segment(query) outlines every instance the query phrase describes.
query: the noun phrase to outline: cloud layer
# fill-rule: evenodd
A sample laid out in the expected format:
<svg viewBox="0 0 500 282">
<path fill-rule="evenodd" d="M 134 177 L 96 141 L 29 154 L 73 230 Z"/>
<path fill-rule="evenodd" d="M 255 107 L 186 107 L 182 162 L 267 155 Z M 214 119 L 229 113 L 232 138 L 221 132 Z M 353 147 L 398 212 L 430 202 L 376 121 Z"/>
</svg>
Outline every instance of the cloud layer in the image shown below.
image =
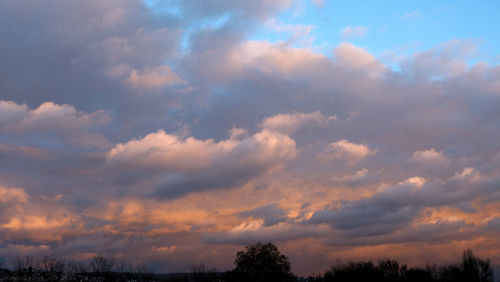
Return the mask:
<svg viewBox="0 0 500 282">
<path fill-rule="evenodd" d="M 364 48 L 345 42 L 332 47 L 327 55 L 297 44 L 249 39 L 257 27 L 269 26 L 310 37 L 311 27 L 285 25 L 274 19 L 276 14 L 295 5 L 293 1 L 168 1 L 94 1 L 32 1 L 0 1 L 0 31 L 7 39 L 2 44 L 0 71 L 0 256 L 58 254 L 82 260 L 98 253 L 117 256 L 133 263 L 147 263 L 157 271 L 184 271 L 189 263 L 208 261 L 221 270 L 231 268 L 236 250 L 243 244 L 272 240 L 288 255 L 298 274 L 321 271 L 336 259 L 377 258 L 381 253 L 413 263 L 452 258 L 448 255 L 468 246 L 500 265 L 498 236 L 500 231 L 500 66 L 481 63 L 470 64 L 469 56 L 478 52 L 478 46 L 470 40 L 452 40 L 400 59 L 397 68 L 388 66 Z M 365 27 L 347 26 L 342 32 L 346 39 L 366 34 Z"/>
</svg>

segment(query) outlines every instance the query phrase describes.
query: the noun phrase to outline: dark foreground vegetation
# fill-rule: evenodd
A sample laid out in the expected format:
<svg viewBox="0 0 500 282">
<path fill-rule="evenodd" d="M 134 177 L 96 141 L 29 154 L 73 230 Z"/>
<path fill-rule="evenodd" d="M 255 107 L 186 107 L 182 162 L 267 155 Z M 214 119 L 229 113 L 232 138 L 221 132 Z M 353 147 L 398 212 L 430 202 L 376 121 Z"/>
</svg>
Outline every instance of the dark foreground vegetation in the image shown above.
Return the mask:
<svg viewBox="0 0 500 282">
<path fill-rule="evenodd" d="M 334 282 L 339 281 L 387 281 L 428 282 L 493 282 L 493 272 L 489 261 L 481 259 L 473 255 L 472 250 L 465 250 L 460 262 L 453 263 L 439 266 L 413 267 L 411 268 L 394 260 L 381 260 L 377 263 L 367 261 L 343 263 L 332 265 L 324 274 L 309 278 L 308 281 Z"/>
<path fill-rule="evenodd" d="M 190 265 L 190 273 L 168 274 L 157 274 L 149 273 L 144 266 L 133 267 L 125 263 L 117 263 L 113 259 L 98 255 L 86 263 L 73 261 L 66 261 L 60 258 L 46 257 L 38 261 L 34 261 L 29 257 L 16 259 L 13 269 L 0 268 L 0 281 L 161 281 L 194 282 L 284 282 L 300 281 L 321 282 L 380 282 L 385 281 L 400 282 L 493 282 L 493 273 L 489 261 L 476 257 L 471 250 L 464 250 L 462 260 L 455 263 L 420 267 L 409 267 L 394 260 L 387 259 L 376 262 L 368 261 L 362 261 L 332 264 L 326 272 L 306 278 L 299 278 L 292 274 L 289 259 L 279 252 L 278 248 L 272 243 L 263 244 L 259 243 L 245 247 L 245 251 L 239 251 L 236 256 L 234 269 L 226 272 L 219 272 L 214 269 L 209 269 L 203 264 Z"/>
</svg>

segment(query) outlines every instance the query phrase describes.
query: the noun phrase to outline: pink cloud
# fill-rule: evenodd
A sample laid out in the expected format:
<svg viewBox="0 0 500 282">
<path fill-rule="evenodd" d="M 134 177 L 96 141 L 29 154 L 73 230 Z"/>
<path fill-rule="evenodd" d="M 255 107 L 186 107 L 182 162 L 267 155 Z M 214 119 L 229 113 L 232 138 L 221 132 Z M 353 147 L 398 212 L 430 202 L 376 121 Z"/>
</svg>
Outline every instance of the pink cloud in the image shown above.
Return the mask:
<svg viewBox="0 0 500 282">
<path fill-rule="evenodd" d="M 419 151 L 414 152 L 410 160 L 411 161 L 417 163 L 425 164 L 429 164 L 448 165 L 450 162 L 449 158 L 442 152 L 438 151 L 437 152 L 434 148 L 430 148 L 432 149 Z"/>
<path fill-rule="evenodd" d="M 343 139 L 336 142 L 332 142 L 326 147 L 323 153 L 318 156 L 320 159 L 329 160 L 333 160 L 337 159 L 340 160 L 344 160 L 351 164 L 355 163 L 362 160 L 367 157 L 374 155 L 377 151 L 371 149 L 367 146 L 363 144 L 357 144 L 344 139 Z"/>
<path fill-rule="evenodd" d="M 158 66 L 160 67 L 149 68 L 145 68 L 141 70 L 131 70 L 130 74 L 125 81 L 132 86 L 136 87 L 155 88 L 160 88 L 171 85 L 180 84 L 185 84 L 185 82 L 175 73 L 167 66 Z"/>
<path fill-rule="evenodd" d="M 355 46 L 349 43 L 342 43 L 334 49 L 334 54 L 339 64 L 347 69 L 361 71 L 373 75 L 378 75 L 384 72 L 386 69 L 374 56 L 360 47 Z"/>
<path fill-rule="evenodd" d="M 315 125 L 323 127 L 329 123 L 336 120 L 336 116 L 327 116 L 318 111 L 308 113 L 281 114 L 273 116 L 264 119 L 261 125 L 263 128 L 288 134 L 293 134 L 302 127 Z"/>
</svg>

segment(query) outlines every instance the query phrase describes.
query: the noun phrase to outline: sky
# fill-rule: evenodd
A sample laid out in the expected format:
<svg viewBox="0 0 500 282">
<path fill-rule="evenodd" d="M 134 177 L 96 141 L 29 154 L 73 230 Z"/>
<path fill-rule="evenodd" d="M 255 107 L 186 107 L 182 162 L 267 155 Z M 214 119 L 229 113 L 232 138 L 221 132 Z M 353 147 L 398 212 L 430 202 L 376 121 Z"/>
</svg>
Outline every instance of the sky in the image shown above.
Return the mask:
<svg viewBox="0 0 500 282">
<path fill-rule="evenodd" d="M 236 252 L 251 243 L 273 241 L 291 260 L 293 273 L 304 275 L 322 272 L 334 261 L 390 257 L 412 265 L 456 260 L 466 247 L 500 266 L 500 25 L 497 19 L 499 1 L 388 1 L 264 0 L 247 1 L 215 0 L 126 1 L 0 0 L 0 233 L 0 259 L 8 264 L 16 256 L 61 256 L 82 261 L 99 253 L 135 264 L 146 264 L 154 272 L 186 272 L 190 264 L 202 262 L 221 271 L 232 269 Z"/>
</svg>

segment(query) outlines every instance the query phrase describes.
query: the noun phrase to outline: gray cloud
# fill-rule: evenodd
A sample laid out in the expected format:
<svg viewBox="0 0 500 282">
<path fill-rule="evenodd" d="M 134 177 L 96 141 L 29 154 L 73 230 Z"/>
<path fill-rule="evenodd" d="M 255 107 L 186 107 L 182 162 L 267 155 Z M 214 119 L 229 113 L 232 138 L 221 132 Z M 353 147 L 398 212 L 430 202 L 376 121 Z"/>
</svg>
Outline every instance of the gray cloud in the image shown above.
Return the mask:
<svg viewBox="0 0 500 282">
<path fill-rule="evenodd" d="M 312 237 L 317 237 L 324 236 L 326 232 L 323 228 L 311 228 L 298 225 L 278 224 L 272 226 L 254 228 L 250 226 L 243 226 L 242 230 L 237 229 L 239 226 L 235 229 L 225 232 L 216 233 L 212 232 L 203 233 L 202 240 L 205 242 L 211 244 L 232 244 L 247 245 L 253 242 L 266 241 L 283 242 Z M 249 230 L 245 228 L 250 227 Z"/>
<path fill-rule="evenodd" d="M 286 211 L 280 208 L 277 203 L 271 203 L 254 209 L 238 213 L 238 217 L 253 217 L 260 218 L 264 219 L 264 226 L 268 226 L 277 224 L 286 220 L 287 216 Z"/>
<path fill-rule="evenodd" d="M 460 207 L 464 204 L 483 195 L 487 195 L 495 191 L 499 182 L 498 178 L 483 177 L 475 173 L 473 169 L 469 168 L 443 182 L 436 181 L 425 183 L 423 179 L 411 178 L 399 184 L 389 188 L 368 198 L 364 198 L 356 201 L 342 202 L 337 203 L 338 207 L 316 211 L 307 223 L 328 223 L 334 228 L 342 230 L 346 236 L 361 237 L 385 234 L 390 234 L 407 226 L 426 208 L 431 207 L 456 206 Z M 476 189 L 469 189 L 472 185 Z"/>
</svg>

